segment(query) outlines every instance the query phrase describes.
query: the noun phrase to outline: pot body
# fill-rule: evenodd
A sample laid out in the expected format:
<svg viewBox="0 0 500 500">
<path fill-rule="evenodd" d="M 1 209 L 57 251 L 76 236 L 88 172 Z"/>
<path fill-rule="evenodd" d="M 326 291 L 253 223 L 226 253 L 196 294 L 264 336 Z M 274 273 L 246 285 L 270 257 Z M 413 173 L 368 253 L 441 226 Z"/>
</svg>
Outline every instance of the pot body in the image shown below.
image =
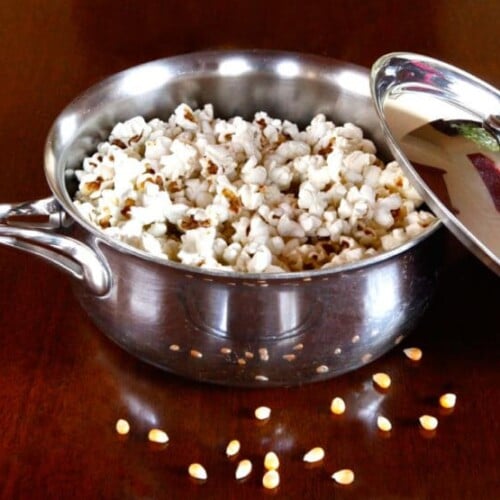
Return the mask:
<svg viewBox="0 0 500 500">
<path fill-rule="evenodd" d="M 156 61 L 119 73 L 88 90 L 67 107 L 56 120 L 48 136 L 45 152 L 45 173 L 55 198 L 16 206 L 0 205 L 0 242 L 36 254 L 59 266 L 74 278 L 74 294 L 97 326 L 111 339 L 138 358 L 166 370 L 197 380 L 232 385 L 292 385 L 328 378 L 353 369 L 380 356 L 406 335 L 425 311 L 435 285 L 440 251 L 438 222 L 418 238 L 391 252 L 336 269 L 295 273 L 249 275 L 201 270 L 162 260 L 109 239 L 80 216 L 71 200 L 76 188 L 74 171 L 108 134 L 114 123 L 138 115 L 165 119 L 181 101 L 195 107 L 212 102 L 217 117 L 250 116 L 260 109 L 303 125 L 319 112 L 338 123 L 350 121 L 362 127 L 370 138 L 376 142 L 382 157 L 388 154 L 371 98 L 368 70 L 350 64 L 319 57 L 268 51 L 221 52 L 190 54 Z M 21 223 L 16 218 L 34 214 L 49 216 L 46 225 Z"/>
<path fill-rule="evenodd" d="M 75 295 L 94 322 L 109 338 L 134 355 L 151 364 L 188 378 L 220 384 L 245 386 L 292 385 L 326 379 L 354 369 L 375 359 L 397 344 L 412 330 L 430 302 L 436 282 L 439 265 L 442 231 L 436 231 L 417 245 L 386 259 L 342 272 L 318 274 L 292 279 L 252 279 L 204 273 L 187 269 L 171 268 L 130 255 L 124 260 L 123 253 L 79 229 L 78 238 L 103 255 L 110 268 L 113 284 L 107 296 L 99 296 L 79 284 L 74 289 Z"/>
</svg>

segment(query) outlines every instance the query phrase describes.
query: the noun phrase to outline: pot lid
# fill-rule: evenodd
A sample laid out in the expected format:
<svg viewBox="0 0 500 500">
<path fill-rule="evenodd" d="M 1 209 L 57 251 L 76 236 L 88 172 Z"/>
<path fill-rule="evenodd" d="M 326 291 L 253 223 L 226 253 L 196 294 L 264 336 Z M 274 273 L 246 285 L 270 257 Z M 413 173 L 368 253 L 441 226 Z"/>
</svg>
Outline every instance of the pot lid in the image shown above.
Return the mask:
<svg viewBox="0 0 500 500">
<path fill-rule="evenodd" d="M 496 273 L 500 275 L 500 92 L 490 85 L 459 69 L 438 60 L 412 53 L 390 53 L 377 60 L 371 70 L 371 90 L 375 105 L 391 151 L 428 205 L 458 239 Z"/>
</svg>

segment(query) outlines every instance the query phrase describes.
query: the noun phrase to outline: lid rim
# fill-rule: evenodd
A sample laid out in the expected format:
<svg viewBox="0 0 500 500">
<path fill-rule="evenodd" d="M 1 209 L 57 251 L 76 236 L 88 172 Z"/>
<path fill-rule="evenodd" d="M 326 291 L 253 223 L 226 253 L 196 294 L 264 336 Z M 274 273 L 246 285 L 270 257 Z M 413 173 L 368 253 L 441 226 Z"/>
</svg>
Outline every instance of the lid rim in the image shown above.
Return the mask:
<svg viewBox="0 0 500 500">
<path fill-rule="evenodd" d="M 455 108 L 478 117 L 481 124 L 492 116 L 500 114 L 500 93 L 496 88 L 459 68 L 430 57 L 408 52 L 393 52 L 380 57 L 372 66 L 370 76 L 370 87 L 375 108 L 389 148 L 421 196 L 449 230 L 477 257 L 494 272 L 500 276 L 500 257 L 483 241 L 476 235 L 449 209 L 421 176 L 407 157 L 387 121 L 384 105 L 390 96 L 420 92 L 434 99 L 440 98 Z M 485 98 L 473 111 L 465 99 L 461 101 L 457 91 L 467 89 L 468 98 L 471 92 Z M 429 123 L 434 121 L 424 117 L 425 122 Z"/>
</svg>

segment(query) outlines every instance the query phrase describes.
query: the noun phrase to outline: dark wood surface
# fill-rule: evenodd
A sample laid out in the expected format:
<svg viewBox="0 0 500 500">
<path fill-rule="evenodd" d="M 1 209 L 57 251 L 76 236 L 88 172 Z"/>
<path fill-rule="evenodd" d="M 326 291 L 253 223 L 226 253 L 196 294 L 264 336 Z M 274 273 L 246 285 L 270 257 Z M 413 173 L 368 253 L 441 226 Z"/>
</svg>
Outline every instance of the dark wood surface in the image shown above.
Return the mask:
<svg viewBox="0 0 500 500">
<path fill-rule="evenodd" d="M 0 498 L 237 498 L 488 499 L 500 498 L 498 357 L 499 279 L 455 242 L 432 305 L 412 335 L 389 354 L 362 369 L 330 381 L 294 388 L 247 390 L 210 386 L 186 381 L 144 365 L 116 347 L 92 324 L 73 298 L 69 280 L 53 268 L 31 256 L 0 246 Z M 49 196 L 41 160 L 45 137 L 58 112 L 84 89 L 111 73 L 150 59 L 207 48 L 231 47 L 287 49 L 322 54 L 368 66 L 381 54 L 395 50 L 410 50 L 441 58 L 499 86 L 500 70 L 498 61 L 500 5 L 497 1 L 433 1 L 216 2 L 49 1 L 11 0 L 0 2 L 0 201 L 15 202 Z M 241 455 L 255 462 L 252 475 L 240 484 L 234 480 L 235 462 L 224 457 L 225 444 L 233 437 L 242 442 Z M 272 448 L 281 457 L 281 486 L 272 493 L 261 487 L 263 454 Z M 302 461 L 302 454 L 313 446 L 324 446 L 327 455 L 321 464 L 308 468 Z M 436 414 L 441 421 L 435 434 L 422 434 L 416 421 L 422 413 Z M 389 372 L 394 384 L 386 394 L 377 393 L 370 380 L 375 371 Z M 171 436 L 168 446 L 154 446 L 146 440 L 147 430 L 157 424 Z M 334 484 L 329 475 L 347 466 L 356 472 L 355 482 L 346 488 Z M 439 410 L 436 397 L 449 390 L 458 394 L 456 410 L 447 414 Z M 187 465 L 199 461 L 208 469 L 209 479 L 201 485 L 188 478 Z M 395 429 L 386 437 L 377 432 L 374 421 L 379 412 L 391 417 Z M 329 403 L 336 394 L 345 398 L 348 410 L 341 418 L 329 414 Z M 273 411 L 270 421 L 260 425 L 251 417 L 254 407 L 267 404 Z M 401 350 L 408 345 L 420 346 L 425 354 L 419 363 L 408 362 Z M 128 418 L 133 429 L 124 440 L 113 431 L 118 417 Z"/>
</svg>

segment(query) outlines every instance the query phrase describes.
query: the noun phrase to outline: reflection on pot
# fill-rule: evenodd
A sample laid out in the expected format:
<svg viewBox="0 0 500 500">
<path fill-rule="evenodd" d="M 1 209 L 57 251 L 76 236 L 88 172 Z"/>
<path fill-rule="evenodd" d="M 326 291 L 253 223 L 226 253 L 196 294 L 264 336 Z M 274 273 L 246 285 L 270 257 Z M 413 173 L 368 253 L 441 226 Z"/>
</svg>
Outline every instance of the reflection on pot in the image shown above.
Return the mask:
<svg viewBox="0 0 500 500">
<path fill-rule="evenodd" d="M 191 284 L 186 288 L 184 297 L 187 317 L 196 328 L 233 341 L 248 341 L 257 337 L 264 341 L 274 339 L 278 340 L 299 334 L 303 330 L 312 326 L 319 306 L 314 294 L 304 286 L 271 286 L 264 280 L 256 283 L 246 282 L 237 284 L 233 282 L 218 283 L 214 281 Z M 238 293 L 233 290 L 238 287 Z"/>
</svg>

